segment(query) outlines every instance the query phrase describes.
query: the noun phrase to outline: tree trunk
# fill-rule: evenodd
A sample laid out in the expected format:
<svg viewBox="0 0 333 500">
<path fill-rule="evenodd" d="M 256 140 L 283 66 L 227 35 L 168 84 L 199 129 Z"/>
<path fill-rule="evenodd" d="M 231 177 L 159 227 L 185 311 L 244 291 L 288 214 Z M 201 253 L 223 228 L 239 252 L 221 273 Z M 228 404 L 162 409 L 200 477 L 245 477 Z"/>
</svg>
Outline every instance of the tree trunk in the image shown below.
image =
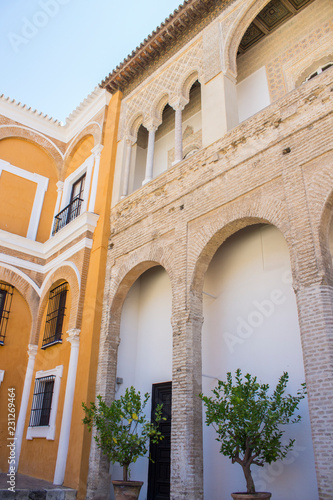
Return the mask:
<svg viewBox="0 0 333 500">
<path fill-rule="evenodd" d="M 247 488 L 247 493 L 255 493 L 255 488 L 252 476 L 250 469 L 250 466 L 246 466 L 242 465 L 244 474 L 245 476 Z"/>
<path fill-rule="evenodd" d="M 128 465 L 124 464 L 123 467 L 123 481 L 128 481 Z"/>
</svg>

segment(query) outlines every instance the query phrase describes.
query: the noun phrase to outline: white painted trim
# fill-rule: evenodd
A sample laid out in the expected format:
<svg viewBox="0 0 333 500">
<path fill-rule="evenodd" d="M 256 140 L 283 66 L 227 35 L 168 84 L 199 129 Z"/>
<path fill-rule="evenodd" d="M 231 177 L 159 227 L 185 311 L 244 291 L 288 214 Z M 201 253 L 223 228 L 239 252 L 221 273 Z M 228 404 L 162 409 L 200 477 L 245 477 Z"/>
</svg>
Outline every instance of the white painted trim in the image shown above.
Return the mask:
<svg viewBox="0 0 333 500">
<path fill-rule="evenodd" d="M 29 277 L 19 269 L 15 267 L 1 262 L 1 260 L 0 261 L 0 266 L 4 268 L 8 269 L 12 271 L 19 276 L 31 286 L 33 287 L 36 292 L 40 297 L 41 294 L 41 290 L 31 278 Z M 1 259 L 1 255 L 0 254 L 0 259 Z"/>
<path fill-rule="evenodd" d="M 106 90 L 99 89 L 93 91 L 93 95 L 89 95 L 85 101 L 68 117 L 66 125 L 61 125 L 53 122 L 51 118 L 46 118 L 36 111 L 32 111 L 25 106 L 21 106 L 15 102 L 0 99 L 0 113 L 16 122 L 22 123 L 25 127 L 17 126 L 15 127 L 23 128 L 32 127 L 29 130 L 42 136 L 58 150 L 57 146 L 47 137 L 44 134 L 60 141 L 67 143 L 75 136 L 79 134 L 90 122 L 97 114 L 102 109 L 108 105 L 112 96 Z M 7 124 L 2 127 L 13 127 L 13 124 Z"/>
<path fill-rule="evenodd" d="M 0 159 L 0 177 L 3 170 L 37 184 L 36 192 L 32 209 L 30 216 L 30 220 L 28 229 L 27 234 L 27 239 L 35 240 L 36 238 L 38 228 L 43 204 L 45 193 L 48 187 L 49 179 L 36 173 L 32 173 L 11 164 L 10 163 Z"/>
<path fill-rule="evenodd" d="M 4 378 L 4 376 L 5 370 L 0 370 L 0 386 L 2 382 Z"/>
<path fill-rule="evenodd" d="M 75 239 L 87 231 L 94 232 L 99 216 L 88 212 L 85 212 L 69 223 L 51 238 L 44 243 L 28 240 L 24 237 L 10 233 L 0 229 L 0 245 L 6 248 L 27 254 L 31 257 L 35 257 L 49 260 L 53 254 L 59 252 L 64 247 L 70 244 Z"/>
<path fill-rule="evenodd" d="M 7 124 L 5 125 L 0 125 L 0 129 L 3 128 L 15 128 L 25 130 L 39 136 L 50 144 L 55 148 L 63 160 L 64 156 L 64 155 L 55 143 L 42 133 L 38 132 L 38 128 L 36 128 L 32 125 L 31 124 L 27 124 L 28 126 L 19 125 L 11 124 Z M 22 120 L 16 119 L 13 120 L 24 123 Z M 11 137 L 15 136 L 11 133 Z M 46 134 L 50 135 L 47 131 Z M 1 111 L 1 107 L 0 105 L 0 109 Z"/>
<path fill-rule="evenodd" d="M 28 427 L 26 439 L 30 440 L 34 438 L 45 438 L 48 440 L 54 440 L 55 436 L 55 424 L 56 420 L 58 403 L 60 390 L 60 384 L 63 372 L 63 365 L 56 366 L 56 368 L 44 371 L 43 370 L 36 372 L 35 381 L 40 378 L 41 378 L 53 375 L 55 376 L 54 386 L 52 400 L 52 405 L 50 415 L 49 424 L 48 426 L 32 427 Z"/>
<path fill-rule="evenodd" d="M 61 204 L 60 211 L 66 207 L 70 202 L 71 193 L 73 184 L 81 177 L 86 173 L 85 186 L 83 196 L 83 202 L 81 208 L 81 213 L 85 212 L 86 210 L 89 194 L 91 180 L 92 170 L 94 162 L 94 157 L 92 154 L 88 159 L 70 175 L 66 178 L 64 182 L 63 195 Z"/>
<path fill-rule="evenodd" d="M 72 413 L 76 379 L 78 361 L 80 338 L 80 329 L 72 329 L 67 332 L 68 336 L 67 341 L 69 341 L 71 345 L 71 349 L 69 362 L 65 396 L 62 418 L 56 465 L 53 484 L 62 485 L 64 480 L 65 474 L 68 451 L 70 435 L 70 431 L 72 418 Z"/>
<path fill-rule="evenodd" d="M 94 212 L 97 192 L 97 188 L 99 173 L 99 169 L 101 154 L 103 147 L 103 145 L 99 144 L 92 149 L 93 156 L 95 161 L 94 168 L 92 183 L 88 211 L 90 212 Z"/>
<path fill-rule="evenodd" d="M 52 270 L 57 266 L 58 266 L 80 250 L 84 248 L 92 248 L 93 241 L 88 238 L 84 238 L 75 245 L 71 247 L 47 264 L 45 265 L 36 264 L 30 261 L 25 260 L 12 256 L 4 254 L 0 254 L 0 266 L 2 262 L 15 266 L 39 273 L 45 274 Z"/>
<path fill-rule="evenodd" d="M 79 289 L 81 288 L 81 277 L 78 269 L 76 265 L 72 262 L 68 261 L 65 261 L 60 263 L 51 270 L 45 277 L 42 285 L 40 289 L 40 295 L 42 296 L 43 293 L 46 286 L 49 286 L 48 281 L 49 276 L 51 276 L 58 268 L 66 266 L 71 267 L 74 271 L 76 275 L 78 283 Z"/>
<path fill-rule="evenodd" d="M 15 435 L 16 443 L 15 468 L 17 472 L 19 461 L 21 448 L 26 417 L 28 405 L 32 379 L 35 360 L 37 352 L 38 346 L 33 344 L 29 344 L 28 349 L 28 355 L 29 357 L 25 377 L 21 401 L 20 409 L 16 427 L 16 431 Z"/>
</svg>

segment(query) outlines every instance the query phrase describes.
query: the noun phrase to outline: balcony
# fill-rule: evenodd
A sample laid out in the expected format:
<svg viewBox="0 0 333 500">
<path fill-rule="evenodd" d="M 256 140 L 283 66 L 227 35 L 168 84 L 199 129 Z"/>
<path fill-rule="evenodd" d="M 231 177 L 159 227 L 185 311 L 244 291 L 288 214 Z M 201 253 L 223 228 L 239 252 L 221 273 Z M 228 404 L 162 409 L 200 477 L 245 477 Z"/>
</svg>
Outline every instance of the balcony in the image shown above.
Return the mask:
<svg viewBox="0 0 333 500">
<path fill-rule="evenodd" d="M 54 224 L 52 232 L 52 236 L 56 234 L 57 232 L 76 218 L 80 215 L 81 207 L 84 200 L 80 198 L 76 198 L 68 205 L 54 217 Z"/>
</svg>

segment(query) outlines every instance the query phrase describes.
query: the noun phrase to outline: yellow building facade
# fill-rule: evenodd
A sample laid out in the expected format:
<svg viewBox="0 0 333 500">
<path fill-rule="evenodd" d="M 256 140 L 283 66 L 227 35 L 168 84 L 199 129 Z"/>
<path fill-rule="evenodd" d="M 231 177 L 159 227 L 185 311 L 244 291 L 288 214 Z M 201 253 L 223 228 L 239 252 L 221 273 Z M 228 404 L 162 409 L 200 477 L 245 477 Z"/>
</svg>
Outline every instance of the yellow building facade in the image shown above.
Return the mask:
<svg viewBox="0 0 333 500">
<path fill-rule="evenodd" d="M 80 423 L 82 419 L 81 402 L 94 399 L 105 268 L 109 233 L 109 223 L 118 120 L 121 97 L 120 91 L 112 96 L 103 89 L 96 89 L 70 116 L 64 125 L 5 98 L 0 98 L 0 378 L 0 439 L 2 443 L 15 443 L 15 453 L 10 454 L 10 448 L 2 447 L 0 454 L 0 470 L 5 473 L 14 469 L 19 473 L 49 481 L 57 485 L 65 485 L 78 491 L 81 498 L 85 496 L 91 436 Z"/>
</svg>

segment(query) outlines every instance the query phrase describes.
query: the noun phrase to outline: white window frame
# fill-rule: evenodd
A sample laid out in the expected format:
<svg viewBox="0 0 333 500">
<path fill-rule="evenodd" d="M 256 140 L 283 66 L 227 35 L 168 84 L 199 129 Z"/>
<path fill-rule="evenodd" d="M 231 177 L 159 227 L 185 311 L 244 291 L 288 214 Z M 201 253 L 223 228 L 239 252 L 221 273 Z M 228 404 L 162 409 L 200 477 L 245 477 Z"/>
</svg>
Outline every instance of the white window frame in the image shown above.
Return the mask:
<svg viewBox="0 0 333 500">
<path fill-rule="evenodd" d="M 12 174 L 30 181 L 36 183 L 37 187 L 32 209 L 30 216 L 29 226 L 26 237 L 32 240 L 36 240 L 37 233 L 44 199 L 45 193 L 47 191 L 49 179 L 43 176 L 36 173 L 32 173 L 11 164 L 10 163 L 0 159 L 0 178 L 3 170 Z"/>
<path fill-rule="evenodd" d="M 59 212 L 65 208 L 70 202 L 73 184 L 78 180 L 86 173 L 85 185 L 83 195 L 83 202 L 81 208 L 81 214 L 85 212 L 87 209 L 93 167 L 94 165 L 94 157 L 92 154 L 86 161 L 64 180 L 63 195 L 62 200 Z"/>
<path fill-rule="evenodd" d="M 51 376 L 55 376 L 53 392 L 51 407 L 50 417 L 48 426 L 40 426 L 28 427 L 26 439 L 31 440 L 35 438 L 45 438 L 48 440 L 55 440 L 55 425 L 56 421 L 57 411 L 60 389 L 60 384 L 63 372 L 63 365 L 60 365 L 52 369 L 45 371 L 42 370 L 37 372 L 36 371 L 35 380 L 41 378 Z"/>
</svg>

